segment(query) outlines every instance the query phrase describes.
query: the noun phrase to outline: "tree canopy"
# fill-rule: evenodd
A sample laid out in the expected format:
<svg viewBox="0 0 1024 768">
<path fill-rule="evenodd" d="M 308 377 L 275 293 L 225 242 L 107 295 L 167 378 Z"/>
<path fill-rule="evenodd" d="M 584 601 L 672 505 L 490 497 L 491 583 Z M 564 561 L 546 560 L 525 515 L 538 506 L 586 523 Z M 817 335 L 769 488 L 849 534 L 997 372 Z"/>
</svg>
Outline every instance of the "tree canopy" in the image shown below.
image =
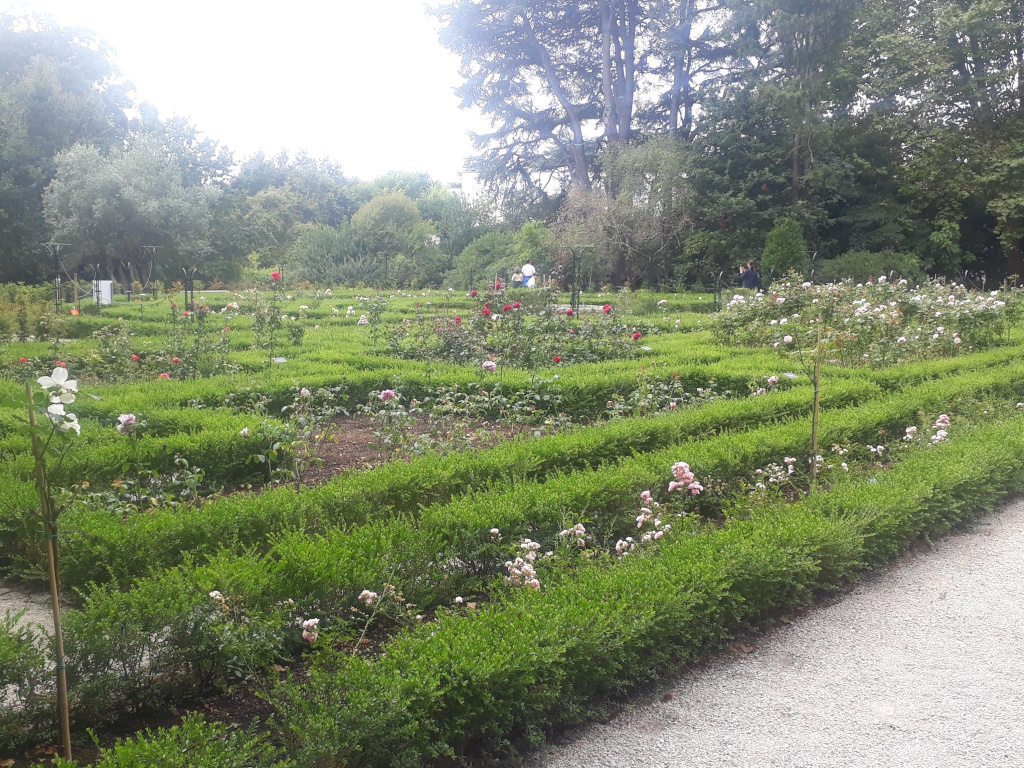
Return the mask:
<svg viewBox="0 0 1024 768">
<path fill-rule="evenodd" d="M 403 287 L 467 283 L 496 268 L 513 266 L 528 251 L 548 264 L 582 252 L 592 284 L 649 285 L 709 284 L 715 275 L 764 256 L 766 268 L 813 268 L 797 251 L 813 254 L 817 275 L 859 274 L 876 269 L 956 275 L 966 269 L 986 273 L 990 282 L 1024 273 L 1024 8 L 1013 0 L 588 0 L 448 0 L 435 7 L 441 44 L 459 58 L 462 104 L 480 110 L 492 121 L 466 164 L 486 189 L 474 199 L 420 172 L 394 170 L 370 181 L 350 178 L 336 160 L 283 153 L 241 158 L 182 118 L 162 115 L 135 96 L 105 44 L 93 34 L 32 17 L 0 15 L 0 280 L 45 281 L 53 269 L 40 244 L 55 238 L 72 243 L 68 263 L 99 262 L 120 281 L 140 245 L 160 246 L 156 275 L 172 276 L 181 265 L 197 265 L 207 278 L 232 279 L 248 264 L 265 268 L 291 261 L 305 280 Z"/>
</svg>

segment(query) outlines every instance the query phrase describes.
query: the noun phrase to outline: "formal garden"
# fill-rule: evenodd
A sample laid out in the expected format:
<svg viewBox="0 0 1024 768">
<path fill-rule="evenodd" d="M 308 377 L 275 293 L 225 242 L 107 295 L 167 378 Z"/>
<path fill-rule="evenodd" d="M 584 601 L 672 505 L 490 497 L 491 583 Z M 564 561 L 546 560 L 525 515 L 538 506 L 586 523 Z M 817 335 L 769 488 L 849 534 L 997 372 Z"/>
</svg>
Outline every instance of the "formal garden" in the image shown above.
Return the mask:
<svg viewBox="0 0 1024 768">
<path fill-rule="evenodd" d="M 189 766 L 441 766 L 515 758 L 566 727 L 600 718 L 643 682 L 686 664 L 889 561 L 917 540 L 940 534 L 1024 487 L 1024 370 L 1020 291 L 881 277 L 864 283 L 778 280 L 767 291 L 713 294 L 624 291 L 584 294 L 574 308 L 567 292 L 499 288 L 378 292 L 294 286 L 269 271 L 255 289 L 121 298 L 102 308 L 85 301 L 79 315 L 52 313 L 52 288 L 0 287 L 0 569 L 6 585 L 46 591 L 56 576 L 62 631 L 7 614 L 0 637 L 0 764 L 68 763 L 61 758 L 61 679 L 66 680 L 68 731 L 77 758 L 105 766 L 148 766 L 172 752 Z"/>
<path fill-rule="evenodd" d="M 380 768 L 517 766 L 585 724 L 609 721 L 659 684 L 764 633 L 1024 490 L 1024 44 L 1023 4 L 1006 0 L 701 2 L 401 0 L 385 3 L 320 3 L 267 16 L 209 2 L 200 14 L 124 8 L 98 0 L 11 2 L 0 10 L 0 768 Z M 755 726 L 774 730 L 777 710 L 759 700 Z M 671 733 L 685 743 L 706 720 L 697 715 Z M 832 759 L 815 732 L 816 765 Z"/>
</svg>

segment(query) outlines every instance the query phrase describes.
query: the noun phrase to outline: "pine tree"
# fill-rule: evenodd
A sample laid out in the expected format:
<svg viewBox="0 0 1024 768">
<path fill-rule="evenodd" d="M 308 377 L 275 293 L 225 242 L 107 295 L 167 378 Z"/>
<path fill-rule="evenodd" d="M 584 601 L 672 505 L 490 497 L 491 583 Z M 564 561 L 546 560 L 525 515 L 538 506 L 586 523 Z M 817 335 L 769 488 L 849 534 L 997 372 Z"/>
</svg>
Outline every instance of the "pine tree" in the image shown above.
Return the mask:
<svg viewBox="0 0 1024 768">
<path fill-rule="evenodd" d="M 774 228 L 768 235 L 762 257 L 762 270 L 766 273 L 780 275 L 791 270 L 800 273 L 806 273 L 810 267 L 806 243 L 804 239 L 802 225 L 794 219 L 786 217 L 776 221 Z"/>
</svg>

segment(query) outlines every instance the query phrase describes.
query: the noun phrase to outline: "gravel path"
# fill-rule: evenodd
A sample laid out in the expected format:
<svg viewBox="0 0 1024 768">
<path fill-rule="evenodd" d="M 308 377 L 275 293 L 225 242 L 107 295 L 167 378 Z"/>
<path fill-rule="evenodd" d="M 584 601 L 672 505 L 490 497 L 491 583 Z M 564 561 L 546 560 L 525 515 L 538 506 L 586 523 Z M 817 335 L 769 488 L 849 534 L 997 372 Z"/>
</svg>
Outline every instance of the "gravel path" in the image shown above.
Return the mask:
<svg viewBox="0 0 1024 768">
<path fill-rule="evenodd" d="M 43 591 L 29 592 L 0 581 L 0 618 L 8 613 L 15 614 L 25 610 L 19 624 L 25 624 L 30 623 L 43 625 L 48 630 L 52 631 L 53 623 L 53 616 L 50 606 L 48 593 Z"/>
<path fill-rule="evenodd" d="M 662 767 L 725 768 L 897 768 L 1022 768 L 1024 757 L 1024 501 L 1019 501 L 974 525 L 970 532 L 953 534 L 936 542 L 935 549 L 908 556 L 890 571 L 866 579 L 835 605 L 812 611 L 759 639 L 751 653 L 723 654 L 665 686 L 661 700 L 652 695 L 610 723 L 570 734 L 562 745 L 547 747 L 530 762 L 532 768 Z"/>
</svg>

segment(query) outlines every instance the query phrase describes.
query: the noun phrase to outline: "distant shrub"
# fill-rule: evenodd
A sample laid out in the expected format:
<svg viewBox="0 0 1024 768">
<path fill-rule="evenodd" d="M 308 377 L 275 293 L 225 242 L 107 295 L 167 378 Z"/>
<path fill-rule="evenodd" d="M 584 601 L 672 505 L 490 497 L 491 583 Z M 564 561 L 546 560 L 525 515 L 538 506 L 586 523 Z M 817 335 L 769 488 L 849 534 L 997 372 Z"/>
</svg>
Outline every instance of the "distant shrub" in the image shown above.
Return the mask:
<svg viewBox="0 0 1024 768">
<path fill-rule="evenodd" d="M 810 261 L 807 254 L 807 245 L 804 239 L 802 225 L 796 220 L 789 218 L 779 219 L 768 236 L 761 259 L 763 272 L 771 274 L 781 275 L 793 271 L 803 274 L 810 270 Z"/>
<path fill-rule="evenodd" d="M 914 254 L 889 251 L 874 252 L 862 251 L 850 251 L 834 258 L 816 262 L 814 266 L 814 280 L 829 282 L 850 279 L 856 282 L 866 282 L 870 279 L 881 276 L 896 278 L 904 278 L 913 283 L 924 281 L 927 277 L 918 259 Z"/>
</svg>

